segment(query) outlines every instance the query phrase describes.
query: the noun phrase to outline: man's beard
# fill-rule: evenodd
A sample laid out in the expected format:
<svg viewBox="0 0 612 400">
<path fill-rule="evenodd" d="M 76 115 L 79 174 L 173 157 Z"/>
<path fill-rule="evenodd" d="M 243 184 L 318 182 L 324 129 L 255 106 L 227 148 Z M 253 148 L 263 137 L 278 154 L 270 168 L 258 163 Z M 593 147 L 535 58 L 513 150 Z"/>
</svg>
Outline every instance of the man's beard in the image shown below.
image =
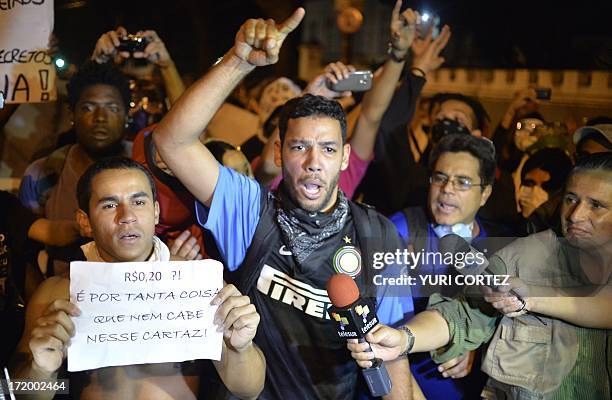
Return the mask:
<svg viewBox="0 0 612 400">
<path fill-rule="evenodd" d="M 92 159 L 97 160 L 102 159 L 107 157 L 118 156 L 123 155 L 123 150 L 124 152 L 122 140 L 120 137 L 116 142 L 110 145 L 103 148 L 89 148 L 83 145 L 81 145 L 85 151 Z"/>
<path fill-rule="evenodd" d="M 311 205 L 303 204 L 298 198 L 298 192 L 297 187 L 293 186 L 295 181 L 290 173 L 283 167 L 282 169 L 284 184 L 294 204 L 295 204 L 305 211 L 310 213 L 319 212 L 328 205 L 334 193 L 334 188 L 337 188 L 340 172 L 339 170 L 330 183 L 325 185 L 326 194 L 318 203 Z"/>
</svg>

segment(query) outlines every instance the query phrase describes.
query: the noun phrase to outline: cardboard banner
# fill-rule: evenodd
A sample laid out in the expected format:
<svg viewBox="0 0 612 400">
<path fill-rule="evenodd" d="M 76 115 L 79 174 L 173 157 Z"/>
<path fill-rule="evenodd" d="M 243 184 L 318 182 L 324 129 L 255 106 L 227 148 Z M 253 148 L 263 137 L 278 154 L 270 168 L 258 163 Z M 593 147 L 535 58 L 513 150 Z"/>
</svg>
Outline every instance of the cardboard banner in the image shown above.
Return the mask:
<svg viewBox="0 0 612 400">
<path fill-rule="evenodd" d="M 56 72 L 52 58 L 47 53 L 47 48 L 53 28 L 54 16 L 53 0 L 0 0 L 0 91 L 3 95 L 6 103 L 31 103 L 51 101 L 56 99 L 56 90 L 55 86 Z"/>
<path fill-rule="evenodd" d="M 76 332 L 68 349 L 68 371 L 88 370 L 110 366 L 172 362 L 200 359 L 220 359 L 223 339 L 222 332 L 217 332 L 213 319 L 218 306 L 211 306 L 210 302 L 223 286 L 223 265 L 214 259 L 201 261 L 116 263 L 72 262 L 70 269 L 70 297 L 72 302 L 80 308 L 82 315 L 72 318 Z"/>
</svg>

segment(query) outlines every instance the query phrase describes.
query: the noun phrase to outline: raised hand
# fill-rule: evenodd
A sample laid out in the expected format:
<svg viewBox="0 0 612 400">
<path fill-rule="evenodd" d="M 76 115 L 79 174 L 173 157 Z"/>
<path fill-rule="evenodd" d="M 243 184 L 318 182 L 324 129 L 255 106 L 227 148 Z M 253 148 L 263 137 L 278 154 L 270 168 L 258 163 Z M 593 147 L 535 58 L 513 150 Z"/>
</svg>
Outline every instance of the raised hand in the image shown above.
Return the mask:
<svg viewBox="0 0 612 400">
<path fill-rule="evenodd" d="M 127 30 L 122 27 L 118 27 L 116 30 L 107 32 L 101 35 L 97 42 L 91 58 L 98 63 L 104 63 L 109 61 L 118 55 L 123 58 L 129 58 L 130 56 L 129 52 L 118 52 L 117 49 L 119 47 L 121 38 L 127 35 Z"/>
<path fill-rule="evenodd" d="M 35 366 L 49 373 L 53 373 L 59 369 L 66 355 L 68 342 L 75 332 L 75 327 L 70 317 L 79 315 L 80 311 L 74 304 L 66 300 L 58 299 L 51 303 L 43 313 L 37 320 L 29 341 L 29 346 L 32 353 L 34 366 Z"/>
<path fill-rule="evenodd" d="M 451 32 L 449 26 L 445 25 L 436 39 L 432 39 L 433 27 L 430 27 L 424 39 L 417 38 L 412 44 L 411 49 L 414 57 L 412 67 L 418 68 L 427 73 L 431 72 L 439 68 L 445 60 L 444 58 L 440 56 L 441 51 L 445 48 L 451 36 Z"/>
<path fill-rule="evenodd" d="M 243 351 L 251 345 L 259 323 L 260 317 L 248 296 L 242 295 L 234 285 L 228 284 L 222 289 L 212 301 L 211 304 L 220 306 L 215 314 L 214 323 L 218 325 L 218 329 L 223 331 L 224 339 L 227 346 L 238 352 Z"/>
<path fill-rule="evenodd" d="M 288 34 L 297 28 L 302 20 L 305 13 L 304 9 L 300 7 L 288 18 L 283 22 L 277 25 L 273 19 L 249 19 L 242 25 L 236 36 L 233 52 L 240 59 L 254 66 L 264 66 L 273 64 L 277 62 L 282 45 Z"/>
<path fill-rule="evenodd" d="M 391 44 L 392 50 L 397 58 L 403 58 L 414 41 L 416 34 L 416 25 L 420 17 L 418 12 L 414 11 L 410 8 L 401 13 L 400 12 L 402 2 L 401 0 L 397 0 L 393 10 L 390 27 L 391 35 Z"/>
<path fill-rule="evenodd" d="M 511 112 L 513 115 L 521 108 L 525 106 L 530 103 L 534 103 L 536 104 L 541 103 L 537 99 L 537 95 L 535 90 L 533 87 L 529 87 L 523 89 L 516 92 L 514 97 L 508 108 L 507 112 Z"/>
<path fill-rule="evenodd" d="M 310 81 L 304 91 L 306 93 L 323 96 L 331 99 L 343 97 L 348 97 L 352 95 L 351 91 L 337 92 L 329 88 L 327 84 L 328 81 L 334 84 L 341 80 L 348 78 L 349 74 L 356 69 L 351 65 L 346 65 L 341 62 L 334 62 L 336 63 L 331 63 L 326 66 L 323 72 Z"/>
<path fill-rule="evenodd" d="M 146 58 L 150 62 L 157 65 L 162 68 L 169 66 L 172 62 L 172 60 L 164 43 L 159 37 L 157 33 L 153 30 L 143 31 L 137 33 L 150 41 L 149 42 L 143 52 L 135 52 L 133 55 L 134 58 Z"/>
<path fill-rule="evenodd" d="M 537 99 L 535 88 L 529 87 L 516 92 L 514 97 L 507 109 L 502 118 L 501 125 L 506 129 L 510 129 L 513 121 L 519 116 L 524 113 L 536 111 L 540 102 Z"/>
</svg>

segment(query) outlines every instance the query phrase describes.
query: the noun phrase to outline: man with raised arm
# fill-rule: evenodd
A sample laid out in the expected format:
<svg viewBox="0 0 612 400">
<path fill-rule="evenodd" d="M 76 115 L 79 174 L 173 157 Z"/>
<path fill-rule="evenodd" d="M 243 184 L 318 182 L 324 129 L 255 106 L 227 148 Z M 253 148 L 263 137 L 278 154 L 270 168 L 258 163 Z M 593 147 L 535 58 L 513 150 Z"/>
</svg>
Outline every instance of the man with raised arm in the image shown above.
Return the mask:
<svg viewBox="0 0 612 400">
<path fill-rule="evenodd" d="M 395 96 L 397 83 L 405 66 L 407 57 L 412 44 L 416 42 L 414 26 L 405 22 L 413 12 L 409 9 L 401 12 L 402 1 L 398 0 L 391 14 L 390 24 L 389 53 L 386 61 L 374 74 L 372 88 L 366 92 L 360 105 L 346 115 L 349 128 L 352 113 L 357 114 L 350 138 L 351 151 L 348 168 L 340 173 L 338 186 L 348 198 L 352 198 L 374 157 L 374 149 L 380 127 L 387 110 L 392 100 Z M 336 92 L 328 87 L 328 83 L 336 83 L 340 80 L 348 78 L 349 74 L 356 69 L 350 65 L 345 65 L 341 62 L 335 62 L 327 65 L 322 73 L 313 79 L 307 86 L 302 94 L 308 93 L 338 100 L 346 99 L 351 96 L 352 92 Z M 274 144 L 278 139 L 278 129 L 275 129 L 264 149 L 261 159 L 255 171 L 256 178 L 262 183 L 272 180 L 271 187 L 276 189 L 282 178 L 280 168 L 274 164 Z M 402 88 L 411 85 L 403 83 Z M 401 113 L 407 113 L 402 108 Z"/>
<path fill-rule="evenodd" d="M 256 182 L 221 166 L 197 138 L 229 93 L 253 68 L 276 63 L 284 39 L 300 24 L 305 12 L 299 7 L 282 25 L 270 20 L 247 20 L 236 36 L 235 45 L 212 70 L 188 89 L 154 132 L 155 143 L 166 164 L 199 201 L 197 208 L 199 222 L 213 233 L 223 260 L 239 290 L 248 295 L 262 317 L 255 340 L 267 359 L 266 381 L 261 399 L 354 399 L 357 390 L 359 370 L 346 349 L 345 340 L 338 337 L 335 322 L 329 319 L 326 309 L 331 304 L 325 288 L 327 280 L 336 273 L 346 273 L 353 277 L 363 295 L 377 298 L 379 304 L 385 300 L 384 294 L 367 287 L 371 257 L 368 251 L 394 251 L 402 246 L 392 225 L 376 212 L 350 202 L 338 188 L 338 174 L 347 167 L 351 148 L 346 142 L 346 121 L 344 112 L 338 103 L 319 96 L 309 95 L 293 99 L 285 104 L 279 120 L 280 140 L 275 147 L 275 161 L 282 169 L 284 179 L 277 191 L 268 192 Z M 410 398 L 410 374 L 406 358 L 386 364 L 393 381 L 392 398 Z M 407 14 L 407 26 L 414 28 L 416 17 L 412 10 Z M 379 235 L 363 235 L 365 225 Z"/>
</svg>

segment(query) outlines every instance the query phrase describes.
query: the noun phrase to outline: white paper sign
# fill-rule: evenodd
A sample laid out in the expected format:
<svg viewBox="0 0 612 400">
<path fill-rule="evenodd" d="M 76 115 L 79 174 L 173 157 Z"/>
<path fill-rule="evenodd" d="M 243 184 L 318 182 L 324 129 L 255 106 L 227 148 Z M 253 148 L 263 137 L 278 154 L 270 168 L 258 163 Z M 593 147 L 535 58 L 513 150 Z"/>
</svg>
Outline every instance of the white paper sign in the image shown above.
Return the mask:
<svg viewBox="0 0 612 400">
<path fill-rule="evenodd" d="M 217 306 L 211 306 L 210 302 L 223 286 L 223 265 L 216 260 L 203 260 L 201 261 L 113 263 L 72 262 L 70 269 L 70 299 L 81 309 L 81 316 L 72 318 L 76 332 L 68 349 L 68 371 L 76 371 L 94 369 L 109 366 L 174 362 L 198 359 L 220 359 L 223 339 L 221 332 L 217 332 L 213 320 Z"/>
<path fill-rule="evenodd" d="M 47 48 L 53 27 L 54 17 L 54 0 L 27 0 L 23 1 L 5 0 L 0 0 L 0 89 L 7 103 L 31 103 L 55 100 L 56 96 L 55 85 L 56 71 L 52 59 L 47 53 Z"/>
</svg>

